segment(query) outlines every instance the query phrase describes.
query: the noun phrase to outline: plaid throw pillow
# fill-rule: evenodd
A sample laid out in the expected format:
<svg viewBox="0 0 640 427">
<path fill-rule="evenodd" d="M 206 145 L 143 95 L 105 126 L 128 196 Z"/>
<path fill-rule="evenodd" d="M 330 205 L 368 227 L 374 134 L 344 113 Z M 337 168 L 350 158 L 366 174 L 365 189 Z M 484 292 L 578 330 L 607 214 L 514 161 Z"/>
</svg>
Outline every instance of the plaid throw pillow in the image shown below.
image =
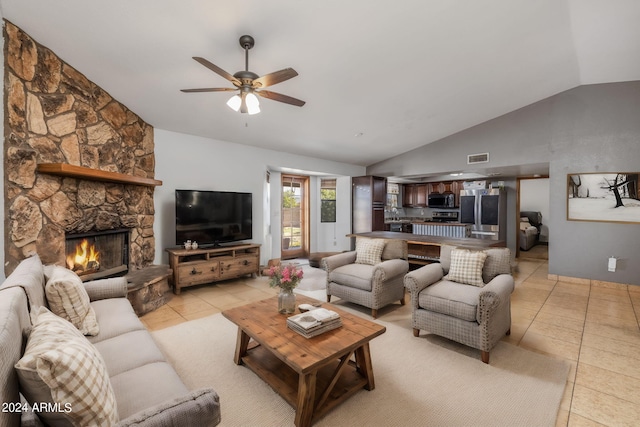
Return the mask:
<svg viewBox="0 0 640 427">
<path fill-rule="evenodd" d="M 104 361 L 96 349 L 72 324 L 50 312 L 45 307 L 41 307 L 28 339 L 24 355 L 15 366 L 23 393 L 30 404 L 36 403 L 40 404 L 45 403 L 58 404 L 60 412 L 40 412 L 47 424 L 56 425 L 64 420 L 68 426 L 70 420 L 73 425 L 92 426 L 117 425 L 118 417 L 115 396 L 109 379 Z"/>
<path fill-rule="evenodd" d="M 482 275 L 483 268 L 487 255 L 484 251 L 472 251 L 464 249 L 453 249 L 451 252 L 451 263 L 449 272 L 445 279 L 456 282 L 480 287 L 484 287 L 484 283 Z"/>
<path fill-rule="evenodd" d="M 376 265 L 382 262 L 381 257 L 385 244 L 385 240 L 383 239 L 356 238 L 356 259 L 355 263 L 360 264 Z"/>
<path fill-rule="evenodd" d="M 53 268 L 48 267 L 50 273 L 50 277 L 47 282 L 45 288 L 46 297 L 50 308 L 53 313 L 69 321 L 85 335 L 97 335 L 99 332 L 99 327 L 93 307 L 90 304 L 90 300 L 86 290 L 80 278 L 73 272 L 65 267 L 57 266 L 52 266 Z"/>
</svg>

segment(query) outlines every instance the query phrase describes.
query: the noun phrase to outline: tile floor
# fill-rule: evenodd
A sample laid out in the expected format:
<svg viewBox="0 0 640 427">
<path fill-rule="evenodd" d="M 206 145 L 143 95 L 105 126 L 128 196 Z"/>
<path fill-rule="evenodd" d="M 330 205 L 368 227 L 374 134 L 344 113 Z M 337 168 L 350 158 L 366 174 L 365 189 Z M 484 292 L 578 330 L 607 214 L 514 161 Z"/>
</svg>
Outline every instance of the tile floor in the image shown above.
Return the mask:
<svg viewBox="0 0 640 427">
<path fill-rule="evenodd" d="M 640 424 L 640 287 L 548 276 L 548 263 L 543 254 L 544 248 L 535 247 L 532 253 L 521 252 L 515 273 L 516 287 L 512 297 L 512 332 L 505 340 L 515 345 L 568 361 L 571 367 L 568 381 L 557 422 L 558 426 L 628 426 Z M 269 288 L 266 277 L 257 277 L 185 289 L 179 296 L 175 295 L 168 304 L 142 317 L 143 323 L 152 331 L 209 315 L 253 301 L 274 296 L 278 291 Z M 406 307 L 392 306 L 380 311 L 380 317 L 389 316 L 391 321 L 406 311 Z"/>
</svg>

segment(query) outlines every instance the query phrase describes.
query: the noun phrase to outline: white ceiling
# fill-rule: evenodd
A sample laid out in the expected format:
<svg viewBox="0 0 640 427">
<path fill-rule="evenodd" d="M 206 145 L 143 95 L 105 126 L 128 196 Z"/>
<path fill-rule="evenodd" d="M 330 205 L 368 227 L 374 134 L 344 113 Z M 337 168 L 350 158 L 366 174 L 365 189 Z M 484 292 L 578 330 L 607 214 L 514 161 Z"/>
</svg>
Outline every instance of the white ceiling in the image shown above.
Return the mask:
<svg viewBox="0 0 640 427">
<path fill-rule="evenodd" d="M 640 2 L 636 0 L 395 0 L 325 0 L 321 1 L 289 0 L 116 0 L 102 1 L 0 0 L 1 14 L 88 77 L 156 128 L 366 166 L 434 141 L 578 85 L 640 79 Z M 232 74 L 244 68 L 244 53 L 237 40 L 244 34 L 255 36 L 256 44 L 249 54 L 249 68 L 260 76 L 290 66 L 300 75 L 269 89 L 308 102 L 301 108 L 261 98 L 262 113 L 252 116 L 234 112 L 225 105 L 230 93 L 181 93 L 182 88 L 231 87 L 226 80 L 194 61 L 191 56 L 202 56 Z"/>
</svg>

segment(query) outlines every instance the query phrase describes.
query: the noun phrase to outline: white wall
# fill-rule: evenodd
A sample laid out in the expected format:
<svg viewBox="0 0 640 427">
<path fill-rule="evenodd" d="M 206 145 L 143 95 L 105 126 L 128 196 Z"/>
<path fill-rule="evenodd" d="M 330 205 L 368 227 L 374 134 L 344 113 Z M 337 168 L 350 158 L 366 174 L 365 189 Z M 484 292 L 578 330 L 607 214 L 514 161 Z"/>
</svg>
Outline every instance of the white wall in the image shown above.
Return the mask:
<svg viewBox="0 0 640 427">
<path fill-rule="evenodd" d="M 262 244 L 261 253 L 261 263 L 280 256 L 280 169 L 295 170 L 302 175 L 329 175 L 338 177 L 338 216 L 335 228 L 336 245 L 333 246 L 333 229 L 319 222 L 319 179 L 311 178 L 311 233 L 312 251 L 329 251 L 349 249 L 349 239 L 344 236 L 350 232 L 351 211 L 350 202 L 350 177 L 366 174 L 364 167 L 275 151 L 162 130 L 155 129 L 155 155 L 156 161 L 155 178 L 163 181 L 163 186 L 156 187 L 154 196 L 156 215 L 154 229 L 156 240 L 156 253 L 154 264 L 168 263 L 165 248 L 175 246 L 175 189 L 192 189 L 249 192 L 253 193 L 253 242 Z M 267 171 L 270 171 L 270 187 L 266 182 Z"/>
<path fill-rule="evenodd" d="M 539 179 L 522 179 L 520 182 L 520 211 L 539 211 L 542 215 L 542 224 L 540 236 L 540 241 L 548 243 L 549 231 L 548 225 L 550 221 L 549 212 L 549 178 L 541 178 Z"/>
</svg>

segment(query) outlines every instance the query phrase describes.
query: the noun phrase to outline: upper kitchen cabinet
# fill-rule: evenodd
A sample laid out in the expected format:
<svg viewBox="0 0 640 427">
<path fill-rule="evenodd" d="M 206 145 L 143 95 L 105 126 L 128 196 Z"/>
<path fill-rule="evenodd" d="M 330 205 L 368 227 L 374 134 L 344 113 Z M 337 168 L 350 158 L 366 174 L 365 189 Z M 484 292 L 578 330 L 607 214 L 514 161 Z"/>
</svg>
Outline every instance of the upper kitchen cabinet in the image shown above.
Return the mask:
<svg viewBox="0 0 640 427">
<path fill-rule="evenodd" d="M 403 198 L 403 207 L 427 207 L 428 184 L 406 184 L 402 186 L 404 191 Z"/>
<path fill-rule="evenodd" d="M 428 183 L 429 189 L 428 194 L 434 194 L 432 193 L 441 194 L 451 193 L 458 194 L 460 187 L 460 181 L 446 181 L 442 182 L 434 182 Z"/>
<path fill-rule="evenodd" d="M 444 193 L 453 193 L 457 195 L 458 195 L 460 188 L 461 188 L 460 181 L 450 181 L 448 182 L 442 182 L 441 185 L 441 192 Z"/>
<path fill-rule="evenodd" d="M 442 183 L 438 182 L 432 182 L 427 184 L 428 186 L 428 194 L 439 194 L 443 192 L 443 187 Z"/>
<path fill-rule="evenodd" d="M 386 178 L 382 177 L 368 176 L 352 177 L 352 233 L 359 233 L 384 230 L 384 209 L 386 201 L 386 191 L 387 185 Z"/>
</svg>

